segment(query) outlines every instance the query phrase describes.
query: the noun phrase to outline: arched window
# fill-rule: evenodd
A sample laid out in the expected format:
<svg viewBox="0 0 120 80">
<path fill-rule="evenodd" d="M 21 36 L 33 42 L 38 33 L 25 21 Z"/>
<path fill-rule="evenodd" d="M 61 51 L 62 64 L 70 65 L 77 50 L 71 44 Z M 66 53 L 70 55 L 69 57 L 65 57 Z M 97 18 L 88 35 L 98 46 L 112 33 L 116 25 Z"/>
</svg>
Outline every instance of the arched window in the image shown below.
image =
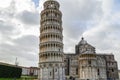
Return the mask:
<svg viewBox="0 0 120 80">
<path fill-rule="evenodd" d="M 91 61 L 88 61 L 88 64 L 91 65 Z"/>
<path fill-rule="evenodd" d="M 76 68 L 76 75 L 78 75 L 78 68 Z"/>
<path fill-rule="evenodd" d="M 51 77 L 51 73 L 50 71 L 50 75 Z"/>
<path fill-rule="evenodd" d="M 59 51 L 60 53 L 60 48 Z"/>
<path fill-rule="evenodd" d="M 98 70 L 98 75 L 100 75 L 99 68 Z"/>
<path fill-rule="evenodd" d="M 57 72 L 57 69 L 55 69 L 55 72 Z"/>
</svg>

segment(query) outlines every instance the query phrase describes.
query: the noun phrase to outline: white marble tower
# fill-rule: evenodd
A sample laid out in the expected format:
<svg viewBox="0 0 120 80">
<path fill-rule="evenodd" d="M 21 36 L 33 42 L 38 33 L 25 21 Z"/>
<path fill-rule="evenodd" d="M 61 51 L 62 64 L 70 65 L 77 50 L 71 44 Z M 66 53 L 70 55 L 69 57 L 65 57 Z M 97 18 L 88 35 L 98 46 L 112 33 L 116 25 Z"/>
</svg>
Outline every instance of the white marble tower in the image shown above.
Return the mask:
<svg viewBox="0 0 120 80">
<path fill-rule="evenodd" d="M 40 47 L 39 60 L 39 65 L 40 69 L 38 79 L 41 80 L 65 80 L 64 65 L 64 61 L 63 44 L 62 25 L 62 14 L 60 10 L 59 9 L 60 6 L 58 2 L 54 0 L 47 0 L 44 4 L 44 8 L 41 13 L 40 28 L 40 45 L 39 49 Z"/>
</svg>

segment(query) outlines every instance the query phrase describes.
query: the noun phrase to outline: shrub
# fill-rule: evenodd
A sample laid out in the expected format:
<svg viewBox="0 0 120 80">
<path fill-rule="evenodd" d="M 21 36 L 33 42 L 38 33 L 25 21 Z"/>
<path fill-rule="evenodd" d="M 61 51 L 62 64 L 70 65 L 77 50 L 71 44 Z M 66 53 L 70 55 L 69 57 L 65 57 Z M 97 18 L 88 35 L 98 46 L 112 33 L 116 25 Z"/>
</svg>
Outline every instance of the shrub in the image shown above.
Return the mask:
<svg viewBox="0 0 120 80">
<path fill-rule="evenodd" d="M 20 78 L 21 77 L 22 69 L 22 68 L 15 66 L 17 67 L 13 66 L 1 65 L 0 66 L 0 78 Z"/>
</svg>

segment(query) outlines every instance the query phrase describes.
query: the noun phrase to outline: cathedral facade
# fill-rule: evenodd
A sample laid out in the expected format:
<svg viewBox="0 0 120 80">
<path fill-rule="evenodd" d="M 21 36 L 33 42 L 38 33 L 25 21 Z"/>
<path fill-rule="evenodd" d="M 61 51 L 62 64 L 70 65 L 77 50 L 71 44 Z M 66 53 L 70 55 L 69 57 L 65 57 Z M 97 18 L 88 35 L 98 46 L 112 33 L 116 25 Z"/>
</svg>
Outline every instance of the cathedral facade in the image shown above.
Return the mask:
<svg viewBox="0 0 120 80">
<path fill-rule="evenodd" d="M 39 66 L 40 70 L 39 71 L 38 80 L 117 80 L 119 79 L 118 74 L 118 68 L 117 63 L 114 58 L 114 55 L 112 54 L 104 54 L 96 53 L 95 48 L 82 38 L 80 42 L 76 45 L 75 49 L 75 53 L 64 53 L 63 50 L 63 40 L 62 29 L 63 31 L 62 24 L 62 14 L 60 10 L 59 11 L 60 4 L 55 0 L 47 0 L 44 4 L 44 8 L 41 12 L 40 29 L 40 37 L 39 54 Z"/>
<path fill-rule="evenodd" d="M 110 53 L 105 53 L 107 54 L 101 53 L 96 53 L 95 51 L 95 47 L 94 47 L 85 41 L 83 37 L 80 42 L 76 45 L 75 49 L 75 53 L 65 53 L 65 59 L 64 57 L 65 67 L 65 72 L 66 78 L 72 78 L 74 80 L 119 80 L 118 69 L 117 61 L 114 59 L 114 55 Z"/>
</svg>

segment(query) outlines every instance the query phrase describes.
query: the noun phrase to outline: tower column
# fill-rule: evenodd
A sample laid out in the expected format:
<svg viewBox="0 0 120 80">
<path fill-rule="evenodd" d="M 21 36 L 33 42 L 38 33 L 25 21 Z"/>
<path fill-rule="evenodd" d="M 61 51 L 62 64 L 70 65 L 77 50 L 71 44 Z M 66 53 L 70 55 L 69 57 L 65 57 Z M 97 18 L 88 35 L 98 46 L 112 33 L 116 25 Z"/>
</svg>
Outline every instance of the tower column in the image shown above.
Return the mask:
<svg viewBox="0 0 120 80">
<path fill-rule="evenodd" d="M 63 44 L 62 40 L 63 42 L 62 27 L 62 22 L 61 17 L 62 19 L 62 14 L 60 10 L 59 9 L 60 6 L 58 2 L 54 0 L 47 0 L 44 4 L 44 8 L 42 12 L 41 11 L 41 15 L 40 26 L 41 24 L 40 31 L 40 56 L 39 61 L 40 59 L 39 64 L 40 69 L 39 76 L 39 80 L 65 80 L 64 67 L 63 56 L 60 55 L 64 55 L 63 50 Z"/>
</svg>

